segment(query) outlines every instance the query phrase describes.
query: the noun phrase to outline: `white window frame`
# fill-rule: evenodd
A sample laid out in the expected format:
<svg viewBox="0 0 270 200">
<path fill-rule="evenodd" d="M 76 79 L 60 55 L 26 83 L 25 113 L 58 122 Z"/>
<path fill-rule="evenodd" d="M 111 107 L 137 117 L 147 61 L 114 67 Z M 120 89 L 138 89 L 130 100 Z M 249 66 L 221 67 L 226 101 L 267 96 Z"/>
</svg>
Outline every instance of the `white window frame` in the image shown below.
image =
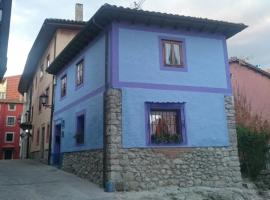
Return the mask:
<svg viewBox="0 0 270 200">
<path fill-rule="evenodd" d="M 5 132 L 5 143 L 13 143 L 14 142 L 14 138 L 15 136 L 14 132 Z M 12 137 L 12 141 L 7 141 L 7 134 L 12 134 L 13 136 Z"/>
<path fill-rule="evenodd" d="M 12 103 L 9 103 L 8 106 L 8 111 L 16 111 L 16 104 Z M 12 109 L 10 108 L 10 104 L 14 104 L 14 109 Z"/>
<path fill-rule="evenodd" d="M 14 116 L 7 116 L 6 121 L 6 126 L 10 127 L 14 127 L 16 124 L 16 117 Z M 14 124 L 13 125 L 9 125 L 8 122 L 8 118 L 14 118 Z"/>
</svg>

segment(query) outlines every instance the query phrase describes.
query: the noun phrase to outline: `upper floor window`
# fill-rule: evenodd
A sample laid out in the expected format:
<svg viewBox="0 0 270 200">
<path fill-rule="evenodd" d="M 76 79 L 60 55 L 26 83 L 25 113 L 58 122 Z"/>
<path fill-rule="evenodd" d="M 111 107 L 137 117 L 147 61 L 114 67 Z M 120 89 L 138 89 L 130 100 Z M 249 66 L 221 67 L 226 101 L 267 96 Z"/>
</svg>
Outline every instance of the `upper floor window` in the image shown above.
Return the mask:
<svg viewBox="0 0 270 200">
<path fill-rule="evenodd" d="M 83 83 L 83 79 L 84 65 L 84 60 L 82 59 L 81 61 L 77 63 L 76 68 L 76 86 L 78 86 L 82 84 Z"/>
<path fill-rule="evenodd" d="M 6 132 L 5 137 L 5 142 L 8 142 L 9 143 L 14 141 L 14 133 L 12 132 Z"/>
<path fill-rule="evenodd" d="M 15 111 L 16 109 L 16 104 L 12 103 L 8 104 L 8 110 L 11 111 Z"/>
<path fill-rule="evenodd" d="M 46 101 L 47 106 L 49 103 L 49 93 L 50 87 L 47 87 L 45 91 L 46 96 L 48 96 L 47 100 Z"/>
<path fill-rule="evenodd" d="M 61 79 L 61 97 L 62 97 L 66 96 L 67 84 L 67 75 L 64 75 Z"/>
<path fill-rule="evenodd" d="M 6 99 L 6 93 L 4 92 L 0 92 L 0 99 Z"/>
<path fill-rule="evenodd" d="M 163 62 L 165 66 L 172 67 L 181 67 L 184 65 L 183 60 L 183 50 L 182 43 L 181 41 L 163 40 L 162 39 L 163 55 Z"/>
<path fill-rule="evenodd" d="M 147 112 L 148 118 L 147 126 L 148 128 L 148 135 L 149 141 L 147 142 L 151 145 L 175 145 L 180 144 L 184 142 L 184 128 L 185 124 L 184 119 L 184 103 L 147 103 L 148 113 Z"/>
<path fill-rule="evenodd" d="M 44 73 L 44 67 L 43 63 L 40 67 L 40 79 L 43 77 Z"/>
<path fill-rule="evenodd" d="M 16 120 L 15 116 L 8 116 L 7 118 L 6 125 L 9 126 L 14 126 L 16 121 Z"/>
<path fill-rule="evenodd" d="M 49 54 L 46 59 L 46 67 L 48 68 L 50 65 L 50 54 Z"/>
</svg>

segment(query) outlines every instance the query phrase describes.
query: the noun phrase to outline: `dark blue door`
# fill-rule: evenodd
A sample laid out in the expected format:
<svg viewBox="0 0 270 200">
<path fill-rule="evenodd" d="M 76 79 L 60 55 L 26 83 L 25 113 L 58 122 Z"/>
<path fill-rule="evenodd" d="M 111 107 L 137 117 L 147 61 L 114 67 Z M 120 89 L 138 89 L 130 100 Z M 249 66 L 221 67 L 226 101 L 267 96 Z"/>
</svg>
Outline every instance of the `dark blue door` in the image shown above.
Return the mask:
<svg viewBox="0 0 270 200">
<path fill-rule="evenodd" d="M 54 145 L 53 160 L 53 164 L 56 165 L 60 165 L 61 157 L 61 148 L 60 150 L 61 144 L 61 126 L 60 124 L 55 126 L 55 130 L 54 134 L 55 136 L 54 141 Z"/>
</svg>

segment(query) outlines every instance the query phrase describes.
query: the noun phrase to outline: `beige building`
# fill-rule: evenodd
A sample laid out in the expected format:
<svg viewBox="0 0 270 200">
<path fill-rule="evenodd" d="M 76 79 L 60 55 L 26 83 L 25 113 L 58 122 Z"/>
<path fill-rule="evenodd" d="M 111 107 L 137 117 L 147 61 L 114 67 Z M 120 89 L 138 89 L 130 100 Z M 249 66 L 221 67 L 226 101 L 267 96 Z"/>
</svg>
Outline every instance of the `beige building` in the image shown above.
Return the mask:
<svg viewBox="0 0 270 200">
<path fill-rule="evenodd" d="M 65 47 L 81 29 L 86 23 L 80 21 L 53 19 L 46 19 L 43 24 L 37 37 L 29 53 L 19 85 L 19 92 L 24 95 L 24 109 L 22 117 L 22 135 L 24 135 L 21 142 L 21 150 L 22 148 L 21 157 L 24 158 L 29 158 L 37 159 L 44 162 L 48 162 L 49 156 L 51 127 L 52 101 L 54 87 L 53 82 L 53 76 L 47 73 L 46 69 L 55 58 Z M 47 106 L 42 105 L 40 98 L 41 94 L 46 94 L 48 97 Z"/>
</svg>

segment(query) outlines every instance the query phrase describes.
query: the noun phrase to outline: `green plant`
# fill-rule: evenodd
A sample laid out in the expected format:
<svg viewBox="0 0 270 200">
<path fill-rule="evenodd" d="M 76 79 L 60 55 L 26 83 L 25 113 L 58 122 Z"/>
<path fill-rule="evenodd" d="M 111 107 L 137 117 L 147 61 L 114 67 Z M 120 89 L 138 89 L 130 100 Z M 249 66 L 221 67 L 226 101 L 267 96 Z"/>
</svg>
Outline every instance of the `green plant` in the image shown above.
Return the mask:
<svg viewBox="0 0 270 200">
<path fill-rule="evenodd" d="M 151 142 L 155 144 L 174 144 L 179 143 L 181 138 L 179 134 L 172 134 L 174 135 L 166 134 L 162 134 L 158 135 L 152 135 L 151 138 Z"/>
<path fill-rule="evenodd" d="M 264 169 L 266 162 L 267 152 L 269 149 L 268 144 L 270 136 L 268 132 L 261 131 L 261 132 L 257 131 L 254 129 L 239 126 L 237 129 L 238 148 L 242 174 L 254 180 L 258 176 L 262 169 Z"/>
</svg>

